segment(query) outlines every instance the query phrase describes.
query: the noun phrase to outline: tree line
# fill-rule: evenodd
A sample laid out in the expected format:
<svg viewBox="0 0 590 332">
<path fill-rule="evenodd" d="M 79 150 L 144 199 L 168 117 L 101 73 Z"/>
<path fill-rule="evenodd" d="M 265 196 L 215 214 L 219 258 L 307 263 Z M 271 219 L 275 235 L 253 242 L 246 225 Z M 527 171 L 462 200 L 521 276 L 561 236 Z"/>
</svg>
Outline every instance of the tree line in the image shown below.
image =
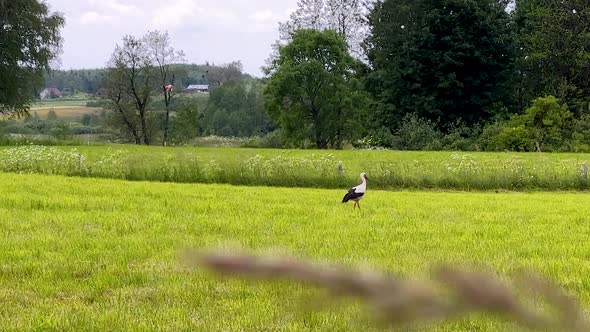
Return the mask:
<svg viewBox="0 0 590 332">
<path fill-rule="evenodd" d="M 381 147 L 408 149 L 516 150 L 533 151 L 590 151 L 590 4 L 583 0 L 418 0 L 410 2 L 399 0 L 301 0 L 289 20 L 279 25 L 279 37 L 264 69 L 265 77 L 259 80 L 243 74 L 240 62 L 219 66 L 199 66 L 183 64 L 183 53 L 171 48 L 167 32 L 154 31 L 142 36 L 125 36 L 114 52 L 105 70 L 56 72 L 45 79 L 72 91 L 93 92 L 107 112 L 106 121 L 120 140 L 142 144 L 179 144 L 199 135 L 265 136 L 277 146 L 294 147 L 341 148 L 348 144 L 359 147 Z M 9 50 L 22 57 L 42 55 L 33 71 L 19 66 L 18 60 L 2 78 L 29 76 L 38 80 L 60 47 L 59 27 L 64 23 L 60 15 L 48 13 L 46 6 L 36 7 L 37 0 L 25 0 L 30 7 L 16 7 L 8 2 L 2 2 L 4 13 L 28 9 L 41 24 L 32 24 L 31 29 L 46 25 L 35 53 L 27 54 L 15 47 Z M 0 85 L 0 101 L 3 114 L 24 114 L 31 89 L 7 89 Z M 208 98 L 190 98 L 177 94 L 185 85 L 205 82 L 212 86 Z M 19 25 L 5 24 L 0 33 L 15 40 L 14 45 L 28 41 L 9 30 Z"/>
<path fill-rule="evenodd" d="M 206 103 L 202 102 L 202 96 L 195 97 L 180 93 L 189 74 L 186 66 L 178 64 L 184 61 L 184 54 L 170 46 L 171 40 L 167 32 L 152 31 L 141 37 L 124 36 L 121 44 L 117 45 L 105 70 L 101 87 L 97 94 L 99 105 L 108 111 L 111 127 L 116 128 L 121 136 L 136 144 L 171 144 L 181 143 L 200 135 L 252 136 L 265 134 L 273 128 L 265 114 L 259 81 L 243 73 L 241 62 L 233 62 L 222 66 L 210 67 L 203 76 L 209 85 L 209 93 Z"/>
<path fill-rule="evenodd" d="M 289 22 L 281 25 L 281 37 L 267 67 L 268 83 L 265 92 L 269 114 L 278 123 L 286 141 L 309 139 L 316 142 L 318 148 L 338 148 L 345 142 L 405 149 L 446 148 L 541 151 L 550 150 L 583 150 L 587 148 L 590 104 L 590 5 L 587 1 L 533 0 L 502 1 L 494 0 L 418 0 L 414 1 L 388 0 L 365 2 L 346 0 L 302 0 Z M 336 16 L 343 25 L 334 27 L 330 6 L 347 9 L 348 16 Z M 362 34 L 366 35 L 361 44 L 363 55 L 357 57 L 358 36 Z"/>
<path fill-rule="evenodd" d="M 81 69 L 59 70 L 52 70 L 45 72 L 43 78 L 44 84 L 36 88 L 34 96 L 38 96 L 38 90 L 44 87 L 50 87 L 59 89 L 65 96 L 74 95 L 78 93 L 90 94 L 94 95 L 99 91 L 102 86 L 105 72 L 105 67 L 100 69 Z M 174 63 L 172 66 L 177 74 L 177 78 L 178 88 L 183 89 L 194 84 L 208 84 L 211 82 L 215 84 L 222 80 L 227 70 L 228 65 L 211 63 L 208 62 L 204 64 L 198 64 Z M 234 68 L 242 68 L 238 61 L 233 63 Z M 248 76 L 247 74 L 240 72 L 238 76 Z"/>
</svg>

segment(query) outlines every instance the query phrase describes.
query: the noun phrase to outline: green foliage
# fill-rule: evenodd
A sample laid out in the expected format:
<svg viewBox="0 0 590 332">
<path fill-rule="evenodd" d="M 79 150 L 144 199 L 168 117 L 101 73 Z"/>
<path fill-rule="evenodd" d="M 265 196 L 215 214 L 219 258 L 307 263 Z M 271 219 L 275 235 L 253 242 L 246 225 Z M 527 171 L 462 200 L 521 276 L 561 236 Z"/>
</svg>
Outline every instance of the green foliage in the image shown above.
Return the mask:
<svg viewBox="0 0 590 332">
<path fill-rule="evenodd" d="M 101 124 L 101 120 L 99 116 L 95 114 L 90 114 L 86 113 L 84 114 L 83 114 L 80 120 L 80 123 L 85 126 L 96 126 Z"/>
<path fill-rule="evenodd" d="M 272 130 L 273 126 L 264 108 L 264 100 L 262 94 L 262 85 L 256 80 L 235 79 L 226 82 L 222 85 L 211 90 L 209 100 L 203 115 L 203 129 L 205 134 L 238 137 L 248 137 L 264 135 Z"/>
<path fill-rule="evenodd" d="M 240 61 L 235 61 L 224 65 L 218 66 L 207 66 L 205 77 L 208 84 L 212 87 L 216 87 L 224 84 L 227 82 L 235 80 L 246 79 L 250 76 L 243 74 L 243 67 Z"/>
<path fill-rule="evenodd" d="M 9 140 L 8 131 L 6 130 L 8 126 L 7 122 L 5 121 L 0 120 L 0 146 L 3 145 L 7 145 L 7 144 Z"/>
<path fill-rule="evenodd" d="M 170 76 L 174 77 L 175 94 L 190 84 L 211 84 L 211 94 L 181 94 L 173 99 L 157 97 L 161 80 L 154 80 L 155 58 L 146 51 L 146 38 L 127 37 L 114 54 L 109 69 L 56 71 L 46 76 L 46 86 L 55 86 L 76 98 L 84 92 L 96 93 L 101 98 L 87 105 L 105 107 L 110 113 L 102 118 L 84 115 L 80 125 L 70 124 L 72 133 L 105 133 L 101 137 L 115 142 L 158 143 L 166 140 L 167 119 L 162 112 L 170 111 L 171 140 L 176 144 L 198 144 L 195 135 L 223 136 L 240 144 L 263 147 L 334 148 L 348 147 L 369 148 L 517 151 L 588 151 L 590 144 L 587 115 L 590 110 L 590 18 L 590 3 L 581 0 L 565 1 L 518 0 L 514 12 L 505 10 L 509 1 L 485 0 L 404 1 L 398 0 L 377 1 L 368 14 L 367 27 L 371 34 L 364 44 L 368 62 L 367 66 L 355 60 L 348 52 L 366 31 L 357 18 L 366 4 L 353 1 L 301 1 L 298 11 L 281 28 L 281 40 L 291 42 L 279 48 L 266 70 L 269 76 L 260 81 L 243 73 L 240 61 L 221 65 L 169 64 Z M 34 117 L 25 123 L 7 122 L 5 131 L 10 133 L 50 135 L 57 119 L 50 112 L 49 123 Z M 45 13 L 44 20 L 54 19 L 54 46 L 59 46 L 59 16 Z M 31 13 L 48 8 L 31 6 L 35 1 L 27 0 L 23 4 Z M 549 100 L 539 101 L 539 96 L 555 95 L 561 103 Z M 18 7 L 8 2 L 0 2 L 4 9 L 15 11 Z M 125 82 L 134 82 L 136 94 L 130 94 Z M 128 79 L 130 63 L 136 63 L 133 79 Z M 298 26 L 316 30 L 295 30 Z M 15 32 L 4 28 L 0 34 Z"/>
<path fill-rule="evenodd" d="M 482 138 L 485 141 L 484 146 L 490 151 L 501 151 L 505 150 L 512 151 L 535 151 L 535 145 L 530 135 L 530 131 L 522 124 L 518 125 L 511 125 L 509 121 L 503 126 L 499 126 L 487 127 L 484 131 Z"/>
<path fill-rule="evenodd" d="M 346 41 L 334 31 L 297 30 L 292 36 L 292 41 L 285 46 L 279 48 L 279 55 L 270 68 L 270 76 L 265 90 L 267 111 L 281 128 L 282 132 L 291 143 L 299 145 L 307 139 L 312 141 L 317 148 L 340 148 L 347 137 L 346 131 L 350 126 L 346 123 L 363 106 L 356 75 L 360 65 L 349 55 Z"/>
<path fill-rule="evenodd" d="M 574 120 L 572 126 L 572 151 L 577 152 L 590 152 L 590 114 L 584 114 L 579 118 Z"/>
<path fill-rule="evenodd" d="M 0 115 L 23 115 L 27 113 L 36 91 L 42 84 L 44 72 L 48 70 L 51 62 L 57 55 L 61 42 L 60 29 L 64 24 L 64 18 L 59 13 L 50 13 L 48 6 L 44 1 L 31 0 L 8 1 L 4 0 L 0 2 L 0 55 Z"/>
<path fill-rule="evenodd" d="M 520 117 L 525 126 L 529 131 L 532 139 L 533 139 L 538 150 L 551 149 L 556 150 L 561 146 L 565 137 L 567 137 L 568 121 L 572 116 L 566 104 L 560 105 L 558 99 L 552 96 L 541 98 L 537 98 L 531 107 L 527 109 L 524 115 Z"/>
<path fill-rule="evenodd" d="M 56 113 L 54 112 L 56 111 L 50 110 L 47 114 L 47 120 L 50 121 L 57 121 L 58 119 L 58 117 Z"/>
<path fill-rule="evenodd" d="M 100 134 L 104 132 L 104 130 L 102 126 L 89 126 L 74 122 L 69 122 L 70 131 L 72 135 L 83 135 L 96 134 Z"/>
<path fill-rule="evenodd" d="M 380 128 L 372 131 L 371 134 L 361 140 L 355 142 L 354 146 L 361 148 L 382 147 L 388 148 L 392 148 L 393 146 L 394 137 L 390 129 L 385 127 Z"/>
<path fill-rule="evenodd" d="M 42 119 L 36 112 L 33 115 L 24 121 L 12 120 L 7 120 L 3 122 L 5 132 L 11 134 L 26 135 L 23 139 L 28 138 L 34 141 L 38 144 L 47 144 L 51 145 L 64 144 L 64 140 L 72 141 L 74 135 L 93 135 L 105 133 L 104 122 L 99 115 L 93 114 L 83 114 L 81 122 L 71 122 L 59 121 L 56 114 L 49 112 L 46 120 Z M 17 144 L 20 138 L 13 143 Z M 7 144 L 12 145 L 12 141 Z"/>
<path fill-rule="evenodd" d="M 237 62 L 224 65 L 201 64 L 203 65 L 177 63 L 171 64 L 170 69 L 174 74 L 177 82 L 175 83 L 177 91 L 181 91 L 189 85 L 194 84 L 209 84 L 216 85 L 231 79 L 239 79 L 249 76 L 241 72 L 241 65 Z M 45 86 L 58 88 L 67 95 L 71 95 L 81 92 L 91 94 L 97 94 L 103 86 L 103 79 L 106 72 L 106 69 L 74 69 L 70 70 L 53 70 L 45 75 Z M 97 103 L 93 102 L 89 102 L 88 107 L 96 107 Z"/>
<path fill-rule="evenodd" d="M 437 127 L 436 122 L 427 119 L 421 118 L 414 113 L 405 115 L 398 128 L 393 134 L 388 128 L 383 127 L 379 130 L 373 131 L 372 134 L 354 143 L 354 147 L 361 148 L 386 147 L 398 150 L 430 150 L 477 151 L 481 150 L 481 146 L 478 140 L 480 137 L 480 129 L 477 125 L 469 127 L 464 124 L 460 123 L 453 125 L 447 134 L 443 134 Z"/>
<path fill-rule="evenodd" d="M 51 124 L 41 119 L 40 118 L 37 113 L 34 113 L 34 116 L 28 119 L 24 123 L 24 127 L 30 129 L 33 133 L 44 134 L 49 134 L 49 130 L 51 129 Z"/>
<path fill-rule="evenodd" d="M 55 125 L 50 131 L 51 135 L 57 139 L 60 140 L 68 140 L 73 138 L 72 131 L 69 123 L 64 121 L 60 121 L 55 124 Z"/>
<path fill-rule="evenodd" d="M 202 114 L 199 110 L 198 105 L 192 104 L 185 104 L 177 108 L 176 115 L 172 118 L 171 129 L 171 136 L 173 144 L 183 144 L 198 136 L 202 133 Z"/>
<path fill-rule="evenodd" d="M 280 132 L 280 128 L 276 130 L 271 132 L 261 137 L 257 137 L 249 139 L 248 141 L 242 144 L 243 147 L 252 148 L 282 148 L 286 145 L 283 140 L 283 136 Z"/>
<path fill-rule="evenodd" d="M 122 45 L 116 47 L 104 76 L 103 87 L 99 93 L 100 105 L 109 111 L 110 123 L 119 134 L 121 139 L 140 144 L 150 145 L 160 142 L 164 145 L 169 144 L 172 111 L 187 102 L 188 97 L 181 101 L 182 81 L 189 73 L 186 66 L 173 63 L 184 60 L 184 52 L 176 52 L 170 45 L 170 36 L 166 33 L 156 31 L 139 38 L 132 36 L 124 36 Z M 203 75 L 209 82 L 212 90 L 218 91 L 212 95 L 208 106 L 204 112 L 204 124 L 200 124 L 204 132 L 227 136 L 246 136 L 265 132 L 264 114 L 260 105 L 258 88 L 245 85 L 245 77 L 242 73 L 241 63 L 237 62 L 217 68 L 209 67 Z M 198 132 L 193 119 L 189 119 L 188 128 L 180 129 L 183 125 L 176 121 L 177 135 L 172 140 L 176 142 L 185 142 L 194 136 L 191 132 Z M 163 89 L 170 83 L 176 88 L 172 90 Z"/>
<path fill-rule="evenodd" d="M 112 120 L 119 120 L 119 129 L 132 139 L 137 144 L 151 145 L 155 136 L 153 123 L 155 118 L 154 110 L 150 108 L 154 95 L 160 88 L 158 73 L 146 43 L 145 37 L 138 38 L 127 34 L 122 40 L 122 45 L 116 46 L 109 62 L 109 67 L 105 74 L 104 87 L 99 94 L 105 108 L 110 111 Z"/>
<path fill-rule="evenodd" d="M 515 18 L 519 31 L 519 45 L 521 49 L 518 69 L 521 75 L 517 88 L 520 96 L 522 105 L 539 96 L 548 95 L 554 95 L 569 106 L 573 113 L 579 116 L 588 110 L 590 99 L 590 83 L 588 79 L 590 72 L 590 4 L 587 0 L 572 0 L 568 1 L 554 0 L 518 0 L 516 4 Z"/>
<path fill-rule="evenodd" d="M 399 150 L 433 150 L 440 149 L 442 134 L 436 127 L 435 123 L 429 120 L 418 117 L 416 114 L 407 114 L 402 120 L 401 124 L 393 136 L 392 146 Z"/>
<path fill-rule="evenodd" d="M 102 78 L 105 71 L 104 69 L 80 69 L 78 70 L 53 70 L 45 75 L 44 81 L 45 87 L 54 87 L 60 90 L 66 95 L 74 95 L 78 93 L 96 94 L 100 87 Z"/>
<path fill-rule="evenodd" d="M 468 126 L 463 123 L 459 123 L 453 126 L 452 126 L 448 133 L 440 140 L 444 150 L 459 151 L 481 151 L 481 145 L 479 141 L 481 133 L 481 127 L 477 125 L 472 126 Z"/>
<path fill-rule="evenodd" d="M 523 115 L 515 115 L 509 120 L 501 124 L 501 128 L 496 133 L 495 137 L 491 138 L 491 145 L 494 150 L 533 151 L 556 151 L 561 149 L 569 135 L 568 121 L 572 115 L 569 111 L 566 105 L 560 105 L 558 99 L 552 96 L 541 98 L 537 98 L 531 107 L 527 109 Z"/>
<path fill-rule="evenodd" d="M 397 128 L 405 114 L 416 112 L 421 117 L 437 121 L 439 126 L 444 129 L 460 120 L 468 124 L 477 123 L 490 117 L 495 104 L 499 102 L 510 104 L 510 92 L 505 85 L 510 81 L 511 67 L 515 54 L 510 16 L 506 13 L 504 5 L 495 0 L 470 1 L 460 0 L 431 1 L 425 0 L 409 1 L 390 0 L 377 2 L 369 16 L 371 35 L 366 44 L 369 61 L 374 70 L 367 79 L 367 86 L 380 103 L 375 118 L 382 120 L 376 127 Z"/>
</svg>

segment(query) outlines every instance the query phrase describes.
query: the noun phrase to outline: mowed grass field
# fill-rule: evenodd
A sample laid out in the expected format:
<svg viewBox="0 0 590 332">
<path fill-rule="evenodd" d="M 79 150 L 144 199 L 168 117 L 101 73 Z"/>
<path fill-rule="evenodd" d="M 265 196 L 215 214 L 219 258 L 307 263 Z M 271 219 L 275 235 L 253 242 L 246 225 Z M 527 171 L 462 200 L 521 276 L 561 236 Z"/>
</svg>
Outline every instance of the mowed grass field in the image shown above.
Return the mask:
<svg viewBox="0 0 590 332">
<path fill-rule="evenodd" d="M 59 120 L 72 121 L 79 121 L 84 114 L 93 114 L 98 111 L 100 111 L 100 108 L 73 105 L 71 106 L 57 106 L 35 107 L 31 109 L 30 113 L 33 114 L 37 113 L 41 119 L 47 119 L 47 114 L 51 111 L 55 112 Z"/>
<path fill-rule="evenodd" d="M 305 298 L 314 299 L 318 292 L 300 285 L 284 283 L 258 284 L 242 280 L 222 279 L 188 267 L 178 258 L 184 249 L 240 246 L 254 250 L 291 253 L 297 256 L 346 264 L 370 266 L 410 276 L 422 276 L 434 263 L 445 262 L 493 268 L 504 275 L 523 267 L 537 270 L 565 287 L 587 307 L 590 303 L 590 195 L 580 193 L 490 193 L 386 191 L 369 190 L 361 203 L 362 212 L 353 211 L 352 206 L 339 203 L 345 190 L 331 190 L 137 182 L 98 179 L 0 173 L 0 330 L 64 330 L 271 331 L 377 331 L 367 320 L 360 304 L 354 304 L 333 310 L 302 310 Z M 512 325 L 479 315 L 471 319 L 439 325 L 437 331 L 487 331 L 508 330 Z"/>
<path fill-rule="evenodd" d="M 68 106 L 66 107 L 79 106 L 85 106 L 87 102 L 91 100 L 87 98 L 57 98 L 59 99 L 54 99 L 36 100 L 32 107 L 33 108 L 57 107 L 63 107 Z"/>
</svg>

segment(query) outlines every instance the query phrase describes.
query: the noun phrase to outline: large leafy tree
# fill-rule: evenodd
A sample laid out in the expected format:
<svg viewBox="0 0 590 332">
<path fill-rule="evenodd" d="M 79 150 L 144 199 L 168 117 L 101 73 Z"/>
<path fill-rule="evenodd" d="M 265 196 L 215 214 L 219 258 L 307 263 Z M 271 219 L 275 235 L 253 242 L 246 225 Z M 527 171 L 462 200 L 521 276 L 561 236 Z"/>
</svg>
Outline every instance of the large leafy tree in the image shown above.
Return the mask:
<svg viewBox="0 0 590 332">
<path fill-rule="evenodd" d="M 355 112 L 362 108 L 362 97 L 356 77 L 360 64 L 349 54 L 346 42 L 342 35 L 332 30 L 321 31 L 304 29 L 294 32 L 290 43 L 280 48 L 278 57 L 273 62 L 265 92 L 268 112 L 281 128 L 286 137 L 293 141 L 311 139 L 317 148 L 340 147 L 349 132 L 359 133 L 359 131 L 347 130 L 347 126 L 355 117 Z"/>
<path fill-rule="evenodd" d="M 103 108 L 110 111 L 108 114 L 109 124 L 113 127 L 118 129 L 126 140 L 130 140 L 137 144 L 142 144 L 142 132 L 140 124 L 140 120 L 135 108 L 135 103 L 129 95 L 129 90 L 127 86 L 128 80 L 126 71 L 122 68 L 112 67 L 105 72 L 103 79 L 103 83 L 104 87 L 97 93 L 99 97 Z"/>
<path fill-rule="evenodd" d="M 58 13 L 51 13 L 45 1 L 31 0 L 0 0 L 0 114 L 12 116 L 24 115 L 28 113 L 30 103 L 33 99 L 37 88 L 42 85 L 45 71 L 49 70 L 51 62 L 56 58 L 61 44 L 60 29 L 64 23 L 63 16 Z"/>
<path fill-rule="evenodd" d="M 590 89 L 590 2 L 583 0 L 518 0 L 516 3 L 515 20 L 519 29 L 519 41 L 522 48 L 519 58 L 520 79 L 519 90 L 520 100 L 522 107 L 535 98 L 545 95 L 554 95 L 566 103 L 575 114 L 589 113 Z"/>
<path fill-rule="evenodd" d="M 153 97 L 156 92 L 161 81 L 148 48 L 143 38 L 128 35 L 123 38 L 123 45 L 117 45 L 110 59 L 106 73 L 105 87 L 101 92 L 102 99 L 107 102 L 107 108 L 114 112 L 121 119 L 132 135 L 136 143 L 142 143 L 146 145 L 152 144 L 153 136 L 153 130 L 151 124 L 153 110 L 150 107 Z"/>
<path fill-rule="evenodd" d="M 419 116 L 439 121 L 443 128 L 460 121 L 470 124 L 476 123 L 491 116 L 498 102 L 510 103 L 509 85 L 515 54 L 513 32 L 510 16 L 506 9 L 506 4 L 495 0 L 417 0 L 413 1 L 387 0 L 376 3 L 369 16 L 371 34 L 366 43 L 369 60 L 374 70 L 368 80 L 368 87 L 380 103 L 376 117 L 377 125 L 392 129 L 396 128 L 405 114 L 416 112 Z"/>
</svg>

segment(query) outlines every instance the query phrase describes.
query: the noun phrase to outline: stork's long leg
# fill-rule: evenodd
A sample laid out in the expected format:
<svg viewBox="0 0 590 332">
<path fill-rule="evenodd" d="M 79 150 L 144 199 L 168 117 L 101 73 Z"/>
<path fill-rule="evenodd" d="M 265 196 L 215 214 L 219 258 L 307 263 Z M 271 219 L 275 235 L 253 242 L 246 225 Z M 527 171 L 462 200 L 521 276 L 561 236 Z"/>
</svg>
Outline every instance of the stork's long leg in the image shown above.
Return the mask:
<svg viewBox="0 0 590 332">
<path fill-rule="evenodd" d="M 353 211 L 356 207 L 358 202 L 356 200 L 353 205 Z"/>
<path fill-rule="evenodd" d="M 360 210 L 361 208 L 360 209 L 360 204 L 361 203 L 357 202 L 358 209 Z"/>
</svg>

